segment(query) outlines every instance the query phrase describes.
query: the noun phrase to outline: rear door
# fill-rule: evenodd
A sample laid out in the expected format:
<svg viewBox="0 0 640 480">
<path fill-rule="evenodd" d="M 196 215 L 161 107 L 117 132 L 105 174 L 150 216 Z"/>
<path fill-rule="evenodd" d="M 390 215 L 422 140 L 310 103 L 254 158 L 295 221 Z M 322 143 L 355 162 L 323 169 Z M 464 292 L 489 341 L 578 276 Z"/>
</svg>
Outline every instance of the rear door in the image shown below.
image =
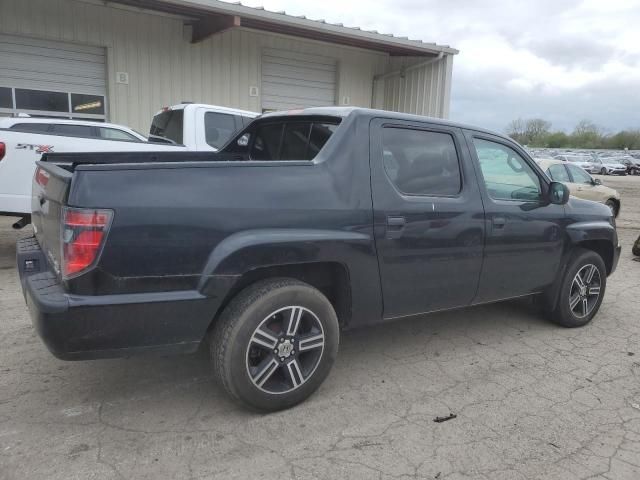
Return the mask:
<svg viewBox="0 0 640 480">
<path fill-rule="evenodd" d="M 481 268 L 484 239 L 484 212 L 475 177 L 464 138 L 460 129 L 426 123 L 379 119 L 374 119 L 371 124 L 370 152 L 372 189 L 375 227 L 374 231 L 382 285 L 385 319 L 467 305 L 471 302 L 476 292 Z"/>
</svg>

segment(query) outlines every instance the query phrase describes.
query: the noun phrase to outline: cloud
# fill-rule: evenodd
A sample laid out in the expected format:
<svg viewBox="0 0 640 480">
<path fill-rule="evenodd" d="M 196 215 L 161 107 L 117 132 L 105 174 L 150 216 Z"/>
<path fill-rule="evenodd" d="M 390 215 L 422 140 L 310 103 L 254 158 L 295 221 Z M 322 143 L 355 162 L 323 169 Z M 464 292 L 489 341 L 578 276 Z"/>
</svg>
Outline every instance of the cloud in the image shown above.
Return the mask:
<svg viewBox="0 0 640 480">
<path fill-rule="evenodd" d="M 244 0 L 245 4 L 255 6 L 263 4 L 266 8 L 344 24 L 453 46 L 461 52 L 454 60 L 451 114 L 452 119 L 501 131 L 509 121 L 518 117 L 542 117 L 552 122 L 554 127 L 570 130 L 580 119 L 587 118 L 612 131 L 628 127 L 640 127 L 640 30 L 640 0 L 538 0 L 530 2 L 519 0 L 459 0 L 446 2 L 441 0 L 350 0 L 325 0 L 321 2 L 297 2 L 289 0 Z"/>
</svg>

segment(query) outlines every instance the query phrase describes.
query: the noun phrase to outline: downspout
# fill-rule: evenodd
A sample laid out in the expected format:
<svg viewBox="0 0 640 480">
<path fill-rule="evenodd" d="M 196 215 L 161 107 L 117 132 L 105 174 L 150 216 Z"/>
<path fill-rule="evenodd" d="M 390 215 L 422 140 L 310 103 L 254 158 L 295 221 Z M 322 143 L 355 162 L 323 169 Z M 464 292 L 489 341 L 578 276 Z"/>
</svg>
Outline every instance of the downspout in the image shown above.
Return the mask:
<svg viewBox="0 0 640 480">
<path fill-rule="evenodd" d="M 408 72 L 428 65 L 439 61 L 444 58 L 444 52 L 440 52 L 436 57 L 427 60 L 395 71 L 377 75 L 373 77 L 372 95 L 371 100 L 372 107 L 375 103 L 376 82 L 393 76 L 399 75 L 404 76 Z"/>
</svg>

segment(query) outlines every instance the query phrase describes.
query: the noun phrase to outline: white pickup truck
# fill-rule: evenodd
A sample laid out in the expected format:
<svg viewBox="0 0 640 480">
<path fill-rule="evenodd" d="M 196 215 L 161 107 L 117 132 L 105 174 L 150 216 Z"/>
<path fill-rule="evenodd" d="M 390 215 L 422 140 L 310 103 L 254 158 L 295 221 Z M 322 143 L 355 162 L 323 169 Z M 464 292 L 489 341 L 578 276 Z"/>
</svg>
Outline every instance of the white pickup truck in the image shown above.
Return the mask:
<svg viewBox="0 0 640 480">
<path fill-rule="evenodd" d="M 30 222 L 31 206 L 31 188 L 36 162 L 44 152 L 105 152 L 186 150 L 199 151 L 215 151 L 226 142 L 229 137 L 249 123 L 258 113 L 200 104 L 182 104 L 163 109 L 154 116 L 151 127 L 150 140 L 131 129 L 119 125 L 76 120 L 19 117 L 11 118 L 0 118 L 0 215 L 18 216 L 23 218 L 14 224 L 14 228 L 21 228 Z"/>
</svg>

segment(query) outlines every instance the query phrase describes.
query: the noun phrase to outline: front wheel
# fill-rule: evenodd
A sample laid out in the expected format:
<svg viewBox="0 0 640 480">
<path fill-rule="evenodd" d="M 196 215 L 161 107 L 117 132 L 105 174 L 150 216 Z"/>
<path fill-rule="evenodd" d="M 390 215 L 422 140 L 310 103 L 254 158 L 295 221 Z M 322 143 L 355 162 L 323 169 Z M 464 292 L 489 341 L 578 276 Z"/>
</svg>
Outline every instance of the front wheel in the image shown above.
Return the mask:
<svg viewBox="0 0 640 480">
<path fill-rule="evenodd" d="M 583 326 L 590 322 L 599 310 L 605 292 L 607 279 L 605 266 L 601 257 L 593 251 L 580 249 L 575 254 L 566 271 L 563 279 L 555 308 L 550 313 L 551 319 L 561 326 L 570 328 Z"/>
<path fill-rule="evenodd" d="M 604 166 L 602 169 L 601 167 L 600 174 L 603 175 L 607 175 L 608 172 L 606 168 Z"/>
<path fill-rule="evenodd" d="M 259 282 L 240 292 L 227 306 L 218 320 L 211 339 L 210 350 L 215 372 L 225 389 L 231 397 L 248 407 L 263 411 L 275 411 L 291 407 L 303 401 L 317 389 L 329 373 L 337 355 L 339 340 L 339 326 L 336 314 L 330 302 L 321 292 L 307 284 L 293 279 L 273 279 Z"/>
<path fill-rule="evenodd" d="M 617 203 L 613 200 L 610 199 L 605 202 L 606 206 L 608 206 L 612 213 L 615 219 L 618 215 L 618 207 Z"/>
</svg>

